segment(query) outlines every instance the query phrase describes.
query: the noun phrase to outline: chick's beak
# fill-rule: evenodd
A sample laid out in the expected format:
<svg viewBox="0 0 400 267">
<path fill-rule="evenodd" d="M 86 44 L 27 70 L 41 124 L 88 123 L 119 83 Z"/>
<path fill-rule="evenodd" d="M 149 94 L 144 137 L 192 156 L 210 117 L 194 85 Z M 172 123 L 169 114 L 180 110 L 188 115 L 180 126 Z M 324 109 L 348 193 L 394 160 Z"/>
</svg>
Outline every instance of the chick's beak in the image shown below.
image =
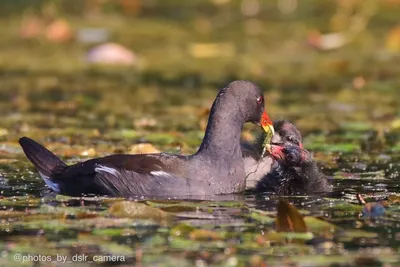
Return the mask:
<svg viewBox="0 0 400 267">
<path fill-rule="evenodd" d="M 267 114 L 265 110 L 264 111 L 261 117 L 260 123 L 264 131 L 266 132 L 268 138 L 269 136 L 270 140 L 274 134 L 274 128 L 272 122 Z"/>
<path fill-rule="evenodd" d="M 270 155 L 276 159 L 281 160 L 285 159 L 284 148 L 284 146 L 275 145 L 267 144 L 265 147 L 265 149 Z"/>
</svg>

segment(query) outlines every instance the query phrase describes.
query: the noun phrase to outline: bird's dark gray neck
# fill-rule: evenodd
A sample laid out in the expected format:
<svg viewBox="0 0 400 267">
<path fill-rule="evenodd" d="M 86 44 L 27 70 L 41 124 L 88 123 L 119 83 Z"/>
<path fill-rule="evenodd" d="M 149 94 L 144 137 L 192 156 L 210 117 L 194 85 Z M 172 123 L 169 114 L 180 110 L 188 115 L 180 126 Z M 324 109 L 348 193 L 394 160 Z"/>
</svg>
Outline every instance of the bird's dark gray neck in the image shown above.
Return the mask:
<svg viewBox="0 0 400 267">
<path fill-rule="evenodd" d="M 222 99 L 217 99 L 214 103 L 211 110 L 205 135 L 202 143 L 196 155 L 200 155 L 218 159 L 219 160 L 226 158 L 231 161 L 237 157 L 241 159 L 242 155 L 240 144 L 240 138 L 244 122 L 244 118 L 235 102 L 229 99 L 229 96 L 226 96 Z"/>
</svg>

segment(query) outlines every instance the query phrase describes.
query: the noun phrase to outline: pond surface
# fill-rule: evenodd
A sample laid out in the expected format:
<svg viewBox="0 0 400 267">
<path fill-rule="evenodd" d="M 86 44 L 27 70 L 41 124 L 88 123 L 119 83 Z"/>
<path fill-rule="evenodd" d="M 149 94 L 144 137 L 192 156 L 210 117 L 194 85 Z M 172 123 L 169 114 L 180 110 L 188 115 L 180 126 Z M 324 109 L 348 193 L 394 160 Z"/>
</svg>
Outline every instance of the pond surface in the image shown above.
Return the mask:
<svg viewBox="0 0 400 267">
<path fill-rule="evenodd" d="M 399 263 L 400 225 L 400 158 L 398 98 L 395 90 L 382 91 L 373 87 L 364 87 L 363 91 L 347 88 L 332 92 L 309 92 L 302 94 L 295 90 L 288 90 L 265 88 L 267 108 L 272 118 L 292 120 L 304 134 L 304 147 L 312 151 L 323 172 L 331 178 L 336 191 L 331 197 L 315 196 L 291 196 L 258 195 L 228 196 L 224 199 L 202 200 L 141 200 L 126 202 L 117 199 L 98 197 L 72 198 L 66 196 L 45 194 L 45 185 L 16 142 L 20 136 L 28 136 L 42 143 L 69 163 L 107 154 L 164 151 L 179 153 L 193 153 L 201 141 L 210 106 L 219 88 L 215 85 L 202 84 L 197 87 L 184 85 L 169 88 L 157 83 L 140 84 L 120 74 L 94 75 L 90 73 L 65 75 L 50 73 L 23 74 L 14 72 L 4 72 L 0 77 L 0 106 L 2 113 L 0 124 L 0 183 L 1 251 L 0 266 L 32 266 L 32 261 L 37 261 L 38 266 L 53 266 L 69 260 L 78 266 L 88 266 L 97 262 L 113 265 L 118 261 L 123 266 L 133 264 L 146 266 L 395 266 Z M 277 233 L 275 223 L 277 204 L 280 199 L 289 200 L 304 216 L 309 233 Z M 356 193 L 360 193 L 371 206 L 379 208 L 369 214 L 364 212 L 367 208 L 356 200 Z M 243 136 L 249 140 L 259 132 L 254 126 L 246 126 Z M 139 143 L 152 144 L 143 147 Z"/>
</svg>

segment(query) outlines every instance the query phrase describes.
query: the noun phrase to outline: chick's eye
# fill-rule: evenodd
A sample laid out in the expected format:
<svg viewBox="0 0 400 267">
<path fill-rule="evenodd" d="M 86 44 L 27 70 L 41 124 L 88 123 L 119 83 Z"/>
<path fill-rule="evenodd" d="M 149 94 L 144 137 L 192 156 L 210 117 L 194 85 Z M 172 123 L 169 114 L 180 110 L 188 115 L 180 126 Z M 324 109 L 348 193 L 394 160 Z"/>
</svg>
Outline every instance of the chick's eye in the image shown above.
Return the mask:
<svg viewBox="0 0 400 267">
<path fill-rule="evenodd" d="M 263 98 L 264 97 L 260 96 L 259 97 L 258 96 L 256 100 L 258 104 L 261 104 L 263 102 Z"/>
<path fill-rule="evenodd" d="M 299 143 L 297 139 L 292 136 L 290 136 L 288 137 L 288 141 L 289 141 L 294 144 L 299 145 Z"/>
</svg>

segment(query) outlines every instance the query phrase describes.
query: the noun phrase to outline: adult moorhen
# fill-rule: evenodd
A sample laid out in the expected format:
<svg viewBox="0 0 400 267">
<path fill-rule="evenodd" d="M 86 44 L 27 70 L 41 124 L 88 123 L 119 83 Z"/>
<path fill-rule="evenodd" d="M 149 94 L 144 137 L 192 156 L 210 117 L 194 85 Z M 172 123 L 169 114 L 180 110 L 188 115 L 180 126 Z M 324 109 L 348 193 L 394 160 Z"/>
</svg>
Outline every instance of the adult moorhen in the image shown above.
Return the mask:
<svg viewBox="0 0 400 267">
<path fill-rule="evenodd" d="M 245 188 L 245 174 L 240 143 L 241 132 L 244 123 L 251 122 L 262 126 L 265 131 L 270 134 L 274 132 L 272 123 L 264 109 L 264 99 L 261 89 L 254 83 L 247 81 L 235 81 L 220 90 L 212 106 L 206 131 L 202 144 L 196 153 L 192 155 L 174 155 L 165 153 L 155 154 L 137 154 L 133 155 L 119 154 L 94 159 L 68 166 L 56 156 L 40 144 L 26 137 L 21 138 L 19 142 L 28 158 L 34 165 L 48 186 L 55 192 L 75 196 L 79 196 L 83 194 L 99 194 L 112 196 L 137 197 L 163 196 L 170 197 L 195 196 L 206 196 L 242 192 Z"/>
<path fill-rule="evenodd" d="M 276 163 L 273 157 L 267 155 L 261 159 L 261 155 L 264 148 L 263 146 L 265 135 L 261 133 L 256 140 L 255 143 L 241 142 L 244 163 L 246 176 L 246 189 L 254 189 L 257 184 L 265 175 L 271 171 Z M 275 130 L 275 134 L 273 135 L 271 143 L 273 144 L 290 145 L 295 145 L 302 148 L 302 137 L 300 131 L 290 122 L 286 120 L 273 121 L 273 126 Z"/>
<path fill-rule="evenodd" d="M 326 176 L 320 172 L 316 163 L 308 151 L 300 147 L 286 144 L 287 145 L 267 145 L 267 149 L 272 157 L 277 160 L 278 164 L 266 175 L 257 183 L 256 191 L 261 192 L 274 192 L 283 195 L 295 194 L 299 193 L 301 194 L 314 193 L 312 194 L 332 192 L 332 188 Z"/>
</svg>

